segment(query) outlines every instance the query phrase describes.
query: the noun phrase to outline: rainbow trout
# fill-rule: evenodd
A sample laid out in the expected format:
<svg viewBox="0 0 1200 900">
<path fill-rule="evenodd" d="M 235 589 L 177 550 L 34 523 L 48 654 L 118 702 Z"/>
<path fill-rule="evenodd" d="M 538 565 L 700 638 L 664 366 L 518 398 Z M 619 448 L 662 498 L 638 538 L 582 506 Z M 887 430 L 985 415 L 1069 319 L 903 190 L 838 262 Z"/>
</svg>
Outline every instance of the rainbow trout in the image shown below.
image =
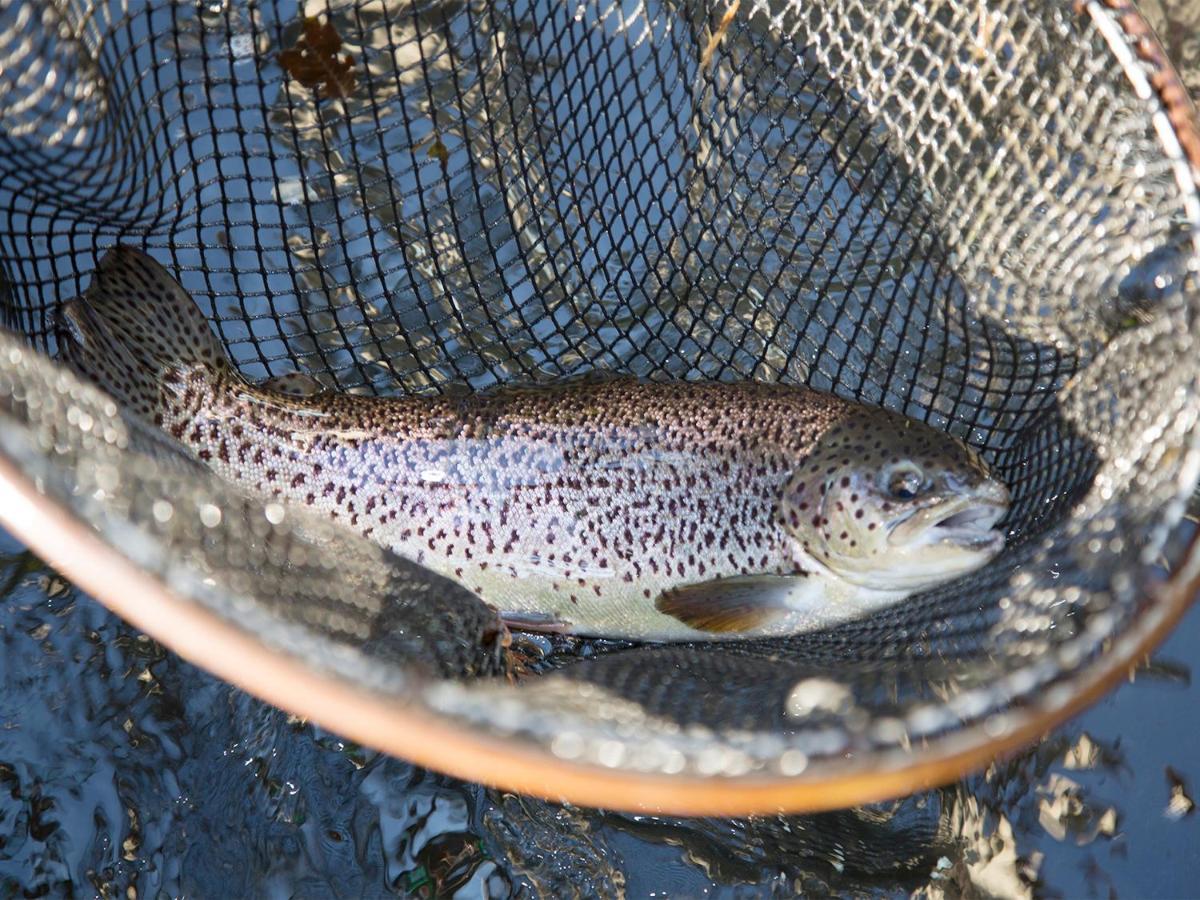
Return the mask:
<svg viewBox="0 0 1200 900">
<path fill-rule="evenodd" d="M 85 294 L 62 305 L 58 316 L 61 353 L 72 367 L 97 382 L 131 413 L 161 428 L 220 476 L 259 496 L 314 508 L 406 557 L 457 580 L 518 625 L 617 638 L 675 640 L 779 635 L 829 626 L 971 571 L 995 556 L 1005 541 L 995 526 L 1007 509 L 1008 493 L 966 445 L 920 423 L 803 388 L 764 384 L 583 382 L 547 388 L 504 389 L 465 397 L 376 398 L 248 383 L 235 371 L 198 307 L 164 268 L 142 253 L 120 246 L 106 254 Z"/>
</svg>

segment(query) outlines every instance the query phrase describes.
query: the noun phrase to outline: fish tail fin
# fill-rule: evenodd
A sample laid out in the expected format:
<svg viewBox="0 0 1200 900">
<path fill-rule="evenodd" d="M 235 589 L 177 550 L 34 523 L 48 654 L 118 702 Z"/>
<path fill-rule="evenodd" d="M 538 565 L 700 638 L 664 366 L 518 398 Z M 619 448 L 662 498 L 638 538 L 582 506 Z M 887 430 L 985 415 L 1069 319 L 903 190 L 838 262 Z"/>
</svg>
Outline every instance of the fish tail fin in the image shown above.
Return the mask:
<svg viewBox="0 0 1200 900">
<path fill-rule="evenodd" d="M 104 255 L 85 294 L 58 306 L 55 325 L 61 356 L 71 367 L 92 380 L 138 414 L 154 419 L 161 413 L 171 385 L 189 377 L 215 381 L 235 371 L 199 308 L 178 282 L 155 260 L 135 249 L 118 245 Z"/>
</svg>

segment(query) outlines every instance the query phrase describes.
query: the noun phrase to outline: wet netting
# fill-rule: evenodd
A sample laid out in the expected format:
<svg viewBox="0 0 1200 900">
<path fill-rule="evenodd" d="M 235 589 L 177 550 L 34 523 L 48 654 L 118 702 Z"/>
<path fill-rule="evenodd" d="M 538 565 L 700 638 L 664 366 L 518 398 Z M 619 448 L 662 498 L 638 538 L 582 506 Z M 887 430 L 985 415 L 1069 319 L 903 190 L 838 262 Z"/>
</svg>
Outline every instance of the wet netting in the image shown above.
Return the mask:
<svg viewBox="0 0 1200 900">
<path fill-rule="evenodd" d="M 0 11 L 0 451 L 5 522 L 105 600 L 168 643 L 247 687 L 357 738 L 476 779 L 585 802 L 709 811 L 832 805 L 950 777 L 1062 716 L 1139 655 L 1179 610 L 1197 574 L 1186 509 L 1200 471 L 1197 145 L 1191 109 L 1137 13 L 1117 2 L 908 2 L 904 0 L 472 0 L 148 3 L 2 0 Z M 102 252 L 119 242 L 143 248 L 182 281 L 248 379 L 307 372 L 332 390 L 385 395 L 556 381 L 600 370 L 653 378 L 796 382 L 923 420 L 974 445 L 1013 493 L 1006 550 L 983 570 L 856 622 L 795 638 L 663 646 L 524 637 L 505 647 L 485 607 L 462 589 L 330 522 L 247 498 L 195 463 L 174 456 L 112 400 L 53 361 L 55 305 L 83 291 Z M 351 716 L 259 680 L 263 670 L 191 645 L 188 630 L 158 614 L 145 584 L 247 639 L 272 660 L 284 659 L 364 700 Z"/>
</svg>

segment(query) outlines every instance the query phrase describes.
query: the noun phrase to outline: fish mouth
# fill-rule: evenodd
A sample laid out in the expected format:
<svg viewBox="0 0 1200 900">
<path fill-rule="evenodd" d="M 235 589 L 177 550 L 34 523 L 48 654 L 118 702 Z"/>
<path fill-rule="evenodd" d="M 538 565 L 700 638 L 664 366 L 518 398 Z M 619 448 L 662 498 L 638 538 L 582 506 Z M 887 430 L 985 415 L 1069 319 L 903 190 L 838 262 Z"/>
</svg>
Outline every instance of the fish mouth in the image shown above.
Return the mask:
<svg viewBox="0 0 1200 900">
<path fill-rule="evenodd" d="M 984 502 L 971 505 L 945 516 L 933 524 L 930 530 L 930 537 L 932 541 L 947 542 L 973 549 L 983 549 L 1004 544 L 1004 534 L 993 528 L 1007 511 L 1007 507 L 994 503 Z"/>
<path fill-rule="evenodd" d="M 983 496 L 973 495 L 937 502 L 916 510 L 896 523 L 892 528 L 889 537 L 891 543 L 908 544 L 918 542 L 928 544 L 950 544 L 969 549 L 998 549 L 1004 544 L 1004 534 L 994 528 L 1008 510 L 1007 493 L 991 490 Z"/>
<path fill-rule="evenodd" d="M 965 530 L 969 531 L 990 530 L 1003 515 L 1006 507 L 990 503 L 982 503 L 969 506 L 951 513 L 934 523 L 933 527 L 955 532 Z"/>
</svg>

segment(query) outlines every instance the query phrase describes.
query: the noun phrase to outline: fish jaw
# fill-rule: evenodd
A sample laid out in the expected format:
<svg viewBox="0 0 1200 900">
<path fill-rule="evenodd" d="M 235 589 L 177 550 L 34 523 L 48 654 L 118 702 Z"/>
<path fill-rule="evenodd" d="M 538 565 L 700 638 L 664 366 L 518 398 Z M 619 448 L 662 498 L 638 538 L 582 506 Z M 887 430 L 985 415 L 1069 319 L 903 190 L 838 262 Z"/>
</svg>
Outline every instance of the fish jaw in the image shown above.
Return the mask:
<svg viewBox="0 0 1200 900">
<path fill-rule="evenodd" d="M 841 572 L 848 580 L 876 589 L 918 592 L 973 572 L 987 564 L 1003 550 L 1006 542 L 1005 532 L 995 527 L 1007 512 L 1007 492 L 1001 485 L 999 490 L 986 489 L 981 494 L 953 497 L 928 504 L 900 520 L 884 532 L 882 555 L 886 555 L 887 565 L 860 574 L 851 569 Z"/>
<path fill-rule="evenodd" d="M 888 529 L 887 542 L 891 547 L 928 546 L 947 543 L 968 549 L 997 550 L 1003 546 L 1004 534 L 994 528 L 1008 510 L 1008 492 L 997 482 L 991 481 L 987 489 L 967 495 L 937 500 L 915 511 Z"/>
</svg>

